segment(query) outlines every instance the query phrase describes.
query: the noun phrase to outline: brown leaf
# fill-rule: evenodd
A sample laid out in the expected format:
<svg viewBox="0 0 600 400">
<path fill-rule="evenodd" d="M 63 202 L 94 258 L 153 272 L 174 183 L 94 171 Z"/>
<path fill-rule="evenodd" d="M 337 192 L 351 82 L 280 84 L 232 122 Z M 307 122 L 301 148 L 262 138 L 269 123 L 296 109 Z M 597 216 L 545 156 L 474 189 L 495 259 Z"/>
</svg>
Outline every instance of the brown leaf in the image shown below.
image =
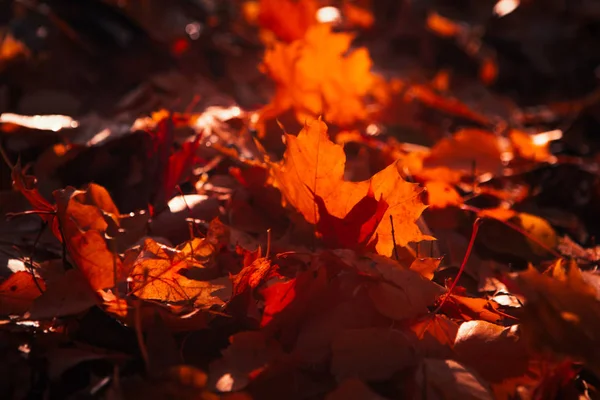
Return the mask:
<svg viewBox="0 0 600 400">
<path fill-rule="evenodd" d="M 596 297 L 596 289 L 585 282 L 575 263 L 566 263 L 562 274 L 554 273 L 559 279 L 542 275 L 532 267 L 523 272 L 510 275 L 507 284 L 509 288 L 515 290 L 525 298 L 524 314 L 522 320 L 523 335 L 529 345 L 536 349 L 547 350 L 583 361 L 596 373 L 600 375 L 600 302 Z"/>
<path fill-rule="evenodd" d="M 453 400 L 483 400 L 487 399 L 491 400 L 495 398 L 489 389 L 489 385 L 475 374 L 459 363 L 453 360 L 425 359 L 421 364 L 417 372 L 416 379 L 419 386 L 420 397 L 428 399 Z"/>
<path fill-rule="evenodd" d="M 332 392 L 326 396 L 325 400 L 384 400 L 386 399 L 372 391 L 365 383 L 358 379 L 346 379 Z"/>
<path fill-rule="evenodd" d="M 60 277 L 56 279 L 48 281 L 48 286 L 45 292 L 35 300 L 31 308 L 29 318 L 34 319 L 49 319 L 57 317 L 77 314 L 87 310 L 100 302 L 98 298 L 90 286 L 86 278 L 79 270 L 72 269 L 67 271 Z"/>
<path fill-rule="evenodd" d="M 236 334 L 230 337 L 230 344 L 228 348 L 222 351 L 223 357 L 211 363 L 210 367 L 209 382 L 209 386 L 221 392 L 228 392 L 241 390 L 250 382 L 251 376 L 255 376 L 271 362 L 282 354 L 282 352 L 277 342 L 268 338 L 261 332 L 246 331 Z"/>
<path fill-rule="evenodd" d="M 438 297 L 444 293 L 445 289 L 423 277 L 419 273 L 403 267 L 395 261 L 386 257 L 374 255 L 360 256 L 350 250 L 337 250 L 333 252 L 347 265 L 374 279 L 367 283 L 367 289 L 374 306 L 382 315 L 398 320 L 417 317 L 428 312 L 428 306 L 433 305 Z"/>
<path fill-rule="evenodd" d="M 366 381 L 376 381 L 389 379 L 398 371 L 416 364 L 416 356 L 411 346 L 410 339 L 402 332 L 388 328 L 367 328 L 363 329 L 351 329 L 343 331 L 334 338 L 332 345 L 332 354 L 331 371 L 339 382 L 349 378 L 356 378 Z"/>
</svg>

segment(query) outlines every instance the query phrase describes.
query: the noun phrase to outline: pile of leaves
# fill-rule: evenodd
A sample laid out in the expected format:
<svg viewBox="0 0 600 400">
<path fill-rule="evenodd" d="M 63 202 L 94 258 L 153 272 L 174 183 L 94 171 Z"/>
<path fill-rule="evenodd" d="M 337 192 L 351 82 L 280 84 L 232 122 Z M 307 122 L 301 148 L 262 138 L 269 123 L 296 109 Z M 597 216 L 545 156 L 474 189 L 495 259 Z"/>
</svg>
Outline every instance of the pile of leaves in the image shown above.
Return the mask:
<svg viewBox="0 0 600 400">
<path fill-rule="evenodd" d="M 530 110 L 519 99 L 502 95 L 504 52 L 483 34 L 478 22 L 460 21 L 445 8 L 402 9 L 398 15 L 420 21 L 404 35 L 418 38 L 424 50 L 432 44 L 455 49 L 474 70 L 422 67 L 417 71 L 378 63 L 377 41 L 384 37 L 376 22 L 386 23 L 373 3 L 344 1 L 334 7 L 314 0 L 233 1 L 227 22 L 214 10 L 203 16 L 210 30 L 203 37 L 192 23 L 186 25 L 187 40 L 159 29 L 148 45 L 180 60 L 177 73 L 158 75 L 143 84 L 144 91 L 168 81 L 183 94 L 166 108 L 164 93 L 139 108 L 140 88 L 113 111 L 84 110 L 65 115 L 0 114 L 1 150 L 9 183 L 0 194 L 2 275 L 0 283 L 0 392 L 3 398 L 362 399 L 424 398 L 457 399 L 576 399 L 597 397 L 600 383 L 600 279 L 594 235 L 600 233 L 596 147 L 577 136 L 582 123 L 598 104 L 597 90 Z M 186 81 L 173 78 L 195 62 L 193 45 L 198 38 L 208 47 L 227 37 L 247 40 L 237 58 L 229 53 L 229 77 L 210 87 L 210 67 Z M 7 31 L 0 47 L 0 69 L 42 61 L 25 39 Z M 149 31 L 161 19 L 126 2 L 118 12 Z M 89 47 L 55 3 L 53 22 L 79 46 Z M 504 13 L 490 1 L 497 19 L 537 15 L 534 0 Z M 238 82 L 265 96 L 253 106 L 246 94 L 215 101 L 220 91 L 230 94 Z M 181 107 L 188 92 L 200 97 Z M 235 70 L 242 57 L 249 72 Z"/>
</svg>

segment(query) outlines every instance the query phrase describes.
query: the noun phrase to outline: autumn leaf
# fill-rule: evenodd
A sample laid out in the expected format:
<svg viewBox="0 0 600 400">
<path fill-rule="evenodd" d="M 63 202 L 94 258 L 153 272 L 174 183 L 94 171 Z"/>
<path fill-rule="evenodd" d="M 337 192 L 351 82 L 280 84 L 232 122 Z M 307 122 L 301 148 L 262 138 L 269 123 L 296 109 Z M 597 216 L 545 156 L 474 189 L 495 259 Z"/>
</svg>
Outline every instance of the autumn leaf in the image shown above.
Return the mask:
<svg viewBox="0 0 600 400">
<path fill-rule="evenodd" d="M 317 23 L 316 16 L 318 5 L 315 0 L 260 0 L 259 5 L 258 22 L 262 28 L 273 32 L 278 39 L 287 42 L 302 39 L 309 27 Z"/>
<path fill-rule="evenodd" d="M 443 304 L 442 311 L 452 318 L 460 318 L 464 320 L 469 321 L 474 319 L 488 321 L 494 323 L 499 323 L 506 315 L 499 311 L 500 305 L 494 301 L 481 298 L 467 297 L 454 294 L 451 294 Z"/>
<path fill-rule="evenodd" d="M 409 327 L 410 331 L 415 334 L 416 341 L 415 345 L 425 357 L 438 358 L 449 358 L 455 355 L 453 349 L 459 326 L 455 321 L 443 315 L 435 314 L 430 314 L 411 323 Z"/>
<path fill-rule="evenodd" d="M 417 272 L 424 277 L 430 280 L 434 278 L 434 273 L 438 268 L 443 258 L 416 258 L 410 266 L 410 269 Z"/>
<path fill-rule="evenodd" d="M 562 274 L 555 273 L 554 278 L 541 274 L 531 266 L 525 271 L 508 276 L 507 284 L 509 288 L 513 288 L 525 298 L 524 314 L 522 318 L 523 335 L 528 344 L 536 349 L 544 350 L 583 361 L 596 373 L 600 374 L 600 345 L 600 301 L 596 298 L 597 293 L 596 289 L 585 282 L 575 263 L 563 263 L 565 269 Z"/>
<path fill-rule="evenodd" d="M 130 286 L 133 294 L 143 299 L 150 299 L 173 303 L 182 302 L 190 302 L 199 307 L 209 307 L 213 305 L 222 305 L 223 301 L 213 296 L 214 292 L 224 288 L 224 286 L 206 281 L 192 280 L 181 273 L 190 268 L 192 261 L 182 255 L 176 250 L 160 244 L 149 238 L 144 243 L 141 250 L 133 263 L 132 271 L 130 275 Z"/>
<path fill-rule="evenodd" d="M 406 335 L 399 331 L 388 328 L 346 329 L 335 337 L 332 344 L 332 353 L 331 372 L 339 382 L 347 378 L 356 378 L 367 381 L 379 381 L 391 378 L 393 374 L 404 368 L 416 365 L 416 356 Z"/>
<path fill-rule="evenodd" d="M 418 317 L 428 312 L 428 306 L 432 305 L 439 296 L 444 293 L 444 289 L 438 285 L 421 276 L 418 272 L 403 267 L 395 261 L 386 257 L 374 255 L 362 256 L 348 250 L 337 250 L 333 253 L 340 257 L 341 261 L 349 267 L 372 278 L 371 282 L 366 283 L 367 291 L 376 309 L 384 316 L 398 320 Z"/>
<path fill-rule="evenodd" d="M 19 271 L 14 273 L 0 283 L 0 315 L 6 316 L 9 315 L 19 315 L 23 314 L 29 310 L 35 299 L 41 295 L 46 286 L 42 279 L 34 277 L 30 272 L 24 271 Z"/>
<path fill-rule="evenodd" d="M 375 175 L 368 181 L 350 182 L 343 180 L 346 158 L 342 147 L 331 142 L 327 134 L 327 126 L 321 121 L 312 121 L 296 136 L 286 134 L 287 149 L 281 162 L 269 164 L 274 183 L 281 191 L 286 201 L 299 211 L 309 223 L 318 224 L 319 218 L 315 195 L 320 198 L 329 215 L 341 219 L 347 217 L 353 208 L 372 191 L 374 198 L 384 202 L 388 205 L 387 209 L 376 225 L 375 232 L 367 245 L 375 242 L 375 248 L 378 253 L 391 256 L 394 246 L 390 216 L 394 224 L 396 245 L 404 246 L 410 242 L 431 239 L 422 233 L 415 222 L 425 208 L 419 197 L 420 191 L 418 185 L 406 182 L 402 178 L 395 163 Z M 377 208 L 371 212 L 377 216 Z"/>
<path fill-rule="evenodd" d="M 87 310 L 93 306 L 98 304 L 99 300 L 87 281 L 86 277 L 80 270 L 72 269 L 65 272 L 63 275 L 48 281 L 47 289 L 42 295 L 35 299 L 30 311 L 30 319 L 48 319 L 77 314 Z"/>
<path fill-rule="evenodd" d="M 458 361 L 472 368 L 490 383 L 497 398 L 510 398 L 515 395 L 518 386 L 535 387 L 541 378 L 541 362 L 534 357 L 521 337 L 518 325 L 505 327 L 483 321 L 474 321 L 464 322 L 459 328 L 454 345 Z M 489 360 L 495 360 L 491 364 Z"/>
<path fill-rule="evenodd" d="M 311 26 L 304 37 L 289 44 L 276 43 L 266 51 L 261 69 L 274 80 L 276 85 L 276 93 L 270 105 L 264 111 L 263 118 L 267 119 L 278 115 L 291 108 L 295 111 L 298 121 L 302 124 L 323 114 L 327 121 L 340 125 L 349 125 L 366 119 L 369 114 L 365 101 L 365 97 L 372 94 L 381 82 L 380 78 L 375 77 L 370 71 L 372 63 L 367 48 L 361 48 L 351 51 L 349 50 L 353 35 L 345 33 L 333 33 L 330 26 L 325 24 Z"/>
<path fill-rule="evenodd" d="M 416 381 L 419 387 L 418 391 L 419 395 L 423 398 L 431 399 L 438 398 L 449 400 L 491 400 L 495 398 L 492 394 L 488 384 L 475 373 L 470 370 L 460 363 L 454 360 L 444 360 L 427 358 L 422 361 L 418 368 L 416 376 Z"/>
<path fill-rule="evenodd" d="M 330 247 L 335 248 L 347 248 L 359 250 L 366 249 L 369 242 L 373 248 L 377 241 L 373 236 L 377 227 L 381 222 L 384 215 L 388 208 L 388 204 L 382 199 L 376 201 L 371 188 L 370 186 L 367 195 L 358 202 L 348 213 L 343 219 L 330 215 L 327 210 L 322 198 L 315 195 L 315 201 L 319 211 L 319 219 L 317 224 L 317 228 L 320 233 L 325 244 Z"/>
<path fill-rule="evenodd" d="M 56 207 L 53 205 L 40 194 L 37 188 L 37 181 L 35 177 L 30 175 L 25 175 L 21 167 L 20 162 L 17 162 L 13 168 L 11 174 L 13 187 L 21 193 L 29 202 L 35 211 L 40 211 L 40 214 L 38 214 L 43 221 L 49 224 L 53 222 L 56 210 Z"/>
<path fill-rule="evenodd" d="M 239 295 L 250 289 L 255 289 L 262 283 L 271 277 L 276 276 L 277 266 L 271 264 L 270 260 L 266 258 L 258 258 L 249 265 L 243 268 L 237 275 L 233 276 L 233 296 Z"/>
<path fill-rule="evenodd" d="M 328 394 L 325 400 L 385 400 L 385 398 L 375 393 L 364 383 L 360 379 L 351 378 L 343 381 L 335 390 Z"/>
<path fill-rule="evenodd" d="M 274 360 L 283 354 L 279 345 L 275 340 L 267 338 L 262 332 L 258 331 L 255 332 L 249 331 L 238 333 L 230 337 L 230 346 L 222 351 L 222 358 L 215 360 L 210 366 L 209 385 L 217 390 L 221 392 L 228 392 L 242 390 L 250 381 L 252 376 L 256 376 Z"/>
<path fill-rule="evenodd" d="M 87 279 L 92 289 L 97 290 L 111 287 L 124 278 L 121 261 L 118 255 L 114 253 L 109 249 L 105 235 L 109 225 L 104 215 L 115 223 L 118 216 L 118 211 L 105 189 L 97 185 L 91 184 L 87 190 L 81 191 L 71 187 L 53 192 L 57 207 L 57 214 L 60 225 L 59 239 L 63 239 L 68 252 L 77 267 Z"/>
</svg>

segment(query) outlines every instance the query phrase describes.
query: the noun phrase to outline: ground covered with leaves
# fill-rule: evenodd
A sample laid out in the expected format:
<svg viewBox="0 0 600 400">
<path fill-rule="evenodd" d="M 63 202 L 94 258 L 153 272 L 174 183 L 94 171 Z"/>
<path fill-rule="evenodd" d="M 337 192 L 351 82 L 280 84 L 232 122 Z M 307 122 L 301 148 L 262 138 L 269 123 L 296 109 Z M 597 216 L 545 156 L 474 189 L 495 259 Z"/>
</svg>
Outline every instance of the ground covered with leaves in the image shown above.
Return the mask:
<svg viewBox="0 0 600 400">
<path fill-rule="evenodd" d="M 600 222 L 600 89 L 598 85 L 600 10 L 594 1 L 372 1 L 264 0 L 232 1 L 66 1 L 4 2 L 0 7 L 0 213 L 0 397 L 19 399 L 328 399 L 588 399 L 600 397 L 600 276 L 597 272 Z"/>
</svg>

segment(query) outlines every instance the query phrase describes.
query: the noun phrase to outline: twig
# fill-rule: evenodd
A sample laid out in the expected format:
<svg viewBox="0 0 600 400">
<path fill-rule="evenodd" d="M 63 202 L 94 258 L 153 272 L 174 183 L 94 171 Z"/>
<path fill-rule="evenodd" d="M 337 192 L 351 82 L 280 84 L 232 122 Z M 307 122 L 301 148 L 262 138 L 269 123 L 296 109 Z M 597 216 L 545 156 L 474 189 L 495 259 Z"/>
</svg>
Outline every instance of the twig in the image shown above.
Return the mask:
<svg viewBox="0 0 600 400">
<path fill-rule="evenodd" d="M 394 254 L 397 262 L 399 259 L 396 241 L 395 239 L 395 235 L 393 219 L 392 215 L 390 214 L 391 231 L 394 249 Z"/>
<path fill-rule="evenodd" d="M 473 224 L 473 229 L 472 233 L 466 252 L 459 270 L 451 286 L 446 294 L 443 299 L 441 303 L 435 310 L 432 314 L 437 314 L 441 309 L 455 288 L 465 268 L 467 262 L 473 249 L 478 230 L 480 226 L 483 221 L 481 218 L 477 218 Z"/>
<path fill-rule="evenodd" d="M 43 222 L 42 228 L 39 231 L 34 241 L 32 250 L 29 258 L 29 262 L 26 264 L 32 276 L 34 282 L 37 288 L 42 295 L 44 291 L 41 287 L 37 279 L 33 265 L 33 260 L 37 245 L 44 231 L 47 226 L 47 222 Z"/>
</svg>

